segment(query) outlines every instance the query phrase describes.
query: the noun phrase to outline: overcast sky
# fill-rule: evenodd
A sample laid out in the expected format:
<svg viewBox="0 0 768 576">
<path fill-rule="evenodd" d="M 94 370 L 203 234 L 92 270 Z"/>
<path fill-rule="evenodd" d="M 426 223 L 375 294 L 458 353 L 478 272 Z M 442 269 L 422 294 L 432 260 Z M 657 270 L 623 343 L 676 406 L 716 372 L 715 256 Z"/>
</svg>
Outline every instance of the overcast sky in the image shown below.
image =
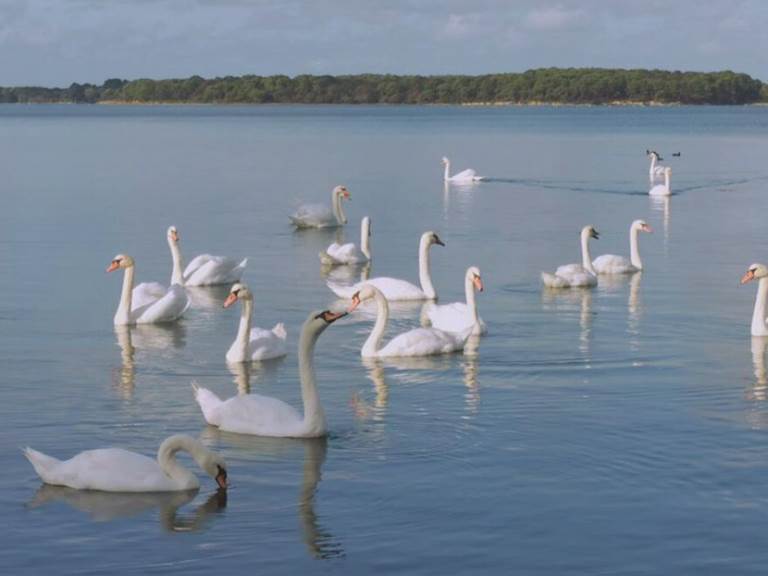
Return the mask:
<svg viewBox="0 0 768 576">
<path fill-rule="evenodd" d="M 0 85 L 68 86 L 72 81 L 100 83 L 111 76 L 130 79 L 255 74 L 335 74 L 373 72 L 433 74 L 471 74 L 518 71 L 536 67 L 559 66 L 635 67 L 709 71 L 725 69 L 740 71 L 768 81 L 768 0 L 563 0 L 559 1 L 537 0 L 0 0 Z"/>
</svg>

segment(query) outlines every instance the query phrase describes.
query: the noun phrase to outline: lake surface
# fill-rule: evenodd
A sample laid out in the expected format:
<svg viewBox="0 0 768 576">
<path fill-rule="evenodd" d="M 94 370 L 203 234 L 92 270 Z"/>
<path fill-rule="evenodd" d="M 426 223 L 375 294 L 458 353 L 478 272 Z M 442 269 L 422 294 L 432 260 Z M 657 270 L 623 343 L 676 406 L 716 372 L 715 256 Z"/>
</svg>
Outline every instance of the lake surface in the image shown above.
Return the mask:
<svg viewBox="0 0 768 576">
<path fill-rule="evenodd" d="M 768 392 L 763 341 L 750 339 L 749 327 L 756 286 L 738 286 L 749 263 L 767 260 L 768 108 L 158 107 L 0 106 L 0 511 L 4 526 L 0 563 L 6 574 L 391 574 L 764 574 L 768 556 L 763 535 L 768 524 Z M 442 303 L 462 300 L 466 266 L 479 265 L 486 285 L 478 304 L 489 329 L 476 354 L 380 363 L 363 362 L 358 353 L 372 322 L 361 313 L 330 326 L 318 343 L 315 369 L 331 433 L 326 441 L 274 440 L 222 433 L 206 425 L 189 389 L 193 380 L 227 397 L 249 389 L 300 405 L 296 349 L 300 325 L 310 311 L 336 305 L 316 254 L 337 237 L 334 231 L 294 233 L 286 218 L 300 200 L 325 203 L 337 183 L 351 189 L 345 238 L 358 242 L 360 217 L 372 216 L 373 274 L 417 280 L 416 244 L 423 230 L 436 229 L 447 245 L 432 249 L 432 273 Z M 194 306 L 179 324 L 115 331 L 112 322 L 122 278 L 103 272 L 116 252 L 134 256 L 139 280 L 169 281 L 172 265 L 164 234 L 171 223 L 178 226 L 186 259 L 203 252 L 249 258 L 245 279 L 255 294 L 255 325 L 267 327 L 284 321 L 291 341 L 288 358 L 232 373 L 223 358 L 235 335 L 240 309 L 221 309 L 226 289 L 196 292 Z M 18 448 L 28 445 L 62 459 L 88 448 L 117 446 L 153 455 L 162 439 L 174 432 L 199 436 L 228 460 L 231 488 L 225 500 L 203 474 L 199 494 L 127 497 L 44 487 Z M 594 224 L 602 238 L 591 243 L 593 254 L 628 254 L 627 227 L 636 218 L 645 218 L 655 231 L 639 238 L 646 270 L 633 278 L 603 279 L 595 290 L 554 293 L 542 290 L 539 273 L 579 259 L 578 233 L 584 224 Z M 649 199 L 646 148 L 656 148 L 673 168 L 671 199 Z M 455 170 L 472 167 L 490 180 L 472 187 L 443 187 L 440 159 L 450 155 Z M 399 312 L 388 333 L 418 325 L 418 306 Z"/>
</svg>

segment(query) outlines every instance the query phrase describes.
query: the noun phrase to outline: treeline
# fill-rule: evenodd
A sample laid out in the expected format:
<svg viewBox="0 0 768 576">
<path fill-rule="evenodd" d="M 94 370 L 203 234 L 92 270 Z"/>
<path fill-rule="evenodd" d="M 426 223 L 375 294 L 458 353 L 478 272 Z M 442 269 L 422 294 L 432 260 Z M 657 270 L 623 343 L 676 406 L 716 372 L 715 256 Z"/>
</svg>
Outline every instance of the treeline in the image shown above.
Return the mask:
<svg viewBox="0 0 768 576">
<path fill-rule="evenodd" d="M 507 103 L 600 104 L 627 102 L 736 105 L 768 100 L 768 87 L 749 75 L 728 71 L 704 73 L 654 70 L 595 69 L 570 69 L 548 68 L 516 73 L 470 76 L 410 76 L 365 74 L 340 76 L 248 76 L 206 79 L 196 76 L 185 79 L 154 80 L 146 79 L 132 80 L 110 79 L 100 85 L 74 83 L 68 88 L 13 87 L 0 89 L 0 102 L 15 103 L 69 102 L 74 103 L 121 102 L 140 103 L 197 103 L 256 104 L 269 103 L 364 104 L 452 104 Z"/>
</svg>

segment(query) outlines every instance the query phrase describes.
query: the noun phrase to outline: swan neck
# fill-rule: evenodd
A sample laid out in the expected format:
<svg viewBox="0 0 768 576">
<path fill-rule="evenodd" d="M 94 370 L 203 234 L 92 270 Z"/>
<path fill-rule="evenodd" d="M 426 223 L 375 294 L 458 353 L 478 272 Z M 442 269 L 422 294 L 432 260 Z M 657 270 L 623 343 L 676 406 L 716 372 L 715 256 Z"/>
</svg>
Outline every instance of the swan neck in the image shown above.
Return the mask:
<svg viewBox="0 0 768 576">
<path fill-rule="evenodd" d="M 332 193 L 332 207 L 335 218 L 338 224 L 341 225 L 346 224 L 347 220 L 342 206 L 342 195 L 334 190 Z"/>
<path fill-rule="evenodd" d="M 639 270 L 642 270 L 643 267 L 639 252 L 639 245 L 638 238 L 639 230 L 633 226 L 630 229 L 630 259 L 633 266 Z"/>
<path fill-rule="evenodd" d="M 383 294 L 377 290 L 374 297 L 377 308 L 376 320 L 373 328 L 361 350 L 361 356 L 366 357 L 376 356 L 380 348 L 381 342 L 388 323 L 389 315 L 389 309 L 387 301 Z"/>
<path fill-rule="evenodd" d="M 240 351 L 242 361 L 249 360 L 248 347 L 252 321 L 253 300 L 250 298 L 246 298 L 242 300 L 241 315 L 235 343 Z"/>
<path fill-rule="evenodd" d="M 446 160 L 444 164 L 444 180 L 448 181 L 449 179 L 450 181 L 450 161 Z"/>
<path fill-rule="evenodd" d="M 314 366 L 314 352 L 316 343 L 320 332 L 310 330 L 311 321 L 308 321 L 302 330 L 299 343 L 299 371 L 304 412 L 304 424 L 306 428 L 322 432 L 326 426 L 325 415 L 321 405 L 315 379 Z"/>
<path fill-rule="evenodd" d="M 582 266 L 588 271 L 594 275 L 595 271 L 593 267 L 590 253 L 589 248 L 589 233 L 583 233 L 581 239 L 582 261 Z"/>
<path fill-rule="evenodd" d="M 190 471 L 176 461 L 176 454 L 182 450 L 188 452 L 198 464 L 202 466 L 203 457 L 209 452 L 203 446 L 189 437 L 179 436 L 171 436 L 162 443 L 158 450 L 157 459 L 160 466 L 164 473 L 170 478 L 184 488 L 191 488 L 198 487 L 199 483 L 196 476 Z"/>
<path fill-rule="evenodd" d="M 760 278 L 754 307 L 751 328 L 752 335 L 768 335 L 768 326 L 766 326 L 766 302 L 768 298 L 768 277 Z"/>
<path fill-rule="evenodd" d="M 474 326 L 477 326 L 479 323 L 477 309 L 476 296 L 473 281 L 472 274 L 468 273 L 465 278 L 465 289 L 466 303 Z"/>
<path fill-rule="evenodd" d="M 173 266 L 172 270 L 171 285 L 178 284 L 184 287 L 184 280 L 182 272 L 183 262 L 179 246 L 177 242 L 173 241 L 169 236 L 168 241 L 172 257 Z"/>
<path fill-rule="evenodd" d="M 428 299 L 436 299 L 437 295 L 432 282 L 430 270 L 430 245 L 427 238 L 422 238 L 419 248 L 419 275 L 420 285 L 422 290 Z"/>
<path fill-rule="evenodd" d="M 667 190 L 671 190 L 670 185 L 670 175 L 669 171 L 665 171 L 665 188 L 666 186 Z"/>
<path fill-rule="evenodd" d="M 361 226 L 361 251 L 366 257 L 369 261 L 371 259 L 370 248 L 370 230 L 369 223 L 366 219 Z"/>
<path fill-rule="evenodd" d="M 135 266 L 129 266 L 124 272 L 122 290 L 119 304 L 114 319 L 114 324 L 129 324 L 132 304 L 132 293 L 134 281 Z"/>
</svg>

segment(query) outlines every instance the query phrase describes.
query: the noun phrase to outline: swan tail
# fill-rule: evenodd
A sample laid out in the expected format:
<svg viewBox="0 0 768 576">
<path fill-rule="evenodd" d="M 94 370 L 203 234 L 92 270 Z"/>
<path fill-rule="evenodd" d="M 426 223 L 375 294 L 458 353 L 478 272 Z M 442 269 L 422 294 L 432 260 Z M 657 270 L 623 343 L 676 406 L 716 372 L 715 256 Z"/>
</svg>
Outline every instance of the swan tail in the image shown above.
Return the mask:
<svg viewBox="0 0 768 576">
<path fill-rule="evenodd" d="M 567 283 L 561 278 L 553 274 L 545 272 L 541 272 L 541 278 L 544 285 L 549 288 L 561 288 L 567 286 Z"/>
<path fill-rule="evenodd" d="M 327 265 L 333 265 L 335 264 L 335 260 L 325 251 L 321 251 L 318 255 L 320 260 L 322 264 Z"/>
<path fill-rule="evenodd" d="M 222 404 L 222 400 L 214 393 L 206 388 L 200 386 L 193 382 L 191 385 L 194 393 L 195 398 L 203 413 L 205 420 L 210 424 L 216 424 L 214 414 L 217 408 Z"/>
<path fill-rule="evenodd" d="M 273 334 L 281 339 L 285 340 L 287 337 L 287 333 L 285 327 L 283 323 L 277 323 L 272 329 Z"/>
<path fill-rule="evenodd" d="M 24 454 L 30 462 L 38 475 L 43 481 L 47 481 L 55 467 L 59 465 L 62 461 L 42 453 L 31 448 L 28 447 L 22 450 Z"/>
</svg>

